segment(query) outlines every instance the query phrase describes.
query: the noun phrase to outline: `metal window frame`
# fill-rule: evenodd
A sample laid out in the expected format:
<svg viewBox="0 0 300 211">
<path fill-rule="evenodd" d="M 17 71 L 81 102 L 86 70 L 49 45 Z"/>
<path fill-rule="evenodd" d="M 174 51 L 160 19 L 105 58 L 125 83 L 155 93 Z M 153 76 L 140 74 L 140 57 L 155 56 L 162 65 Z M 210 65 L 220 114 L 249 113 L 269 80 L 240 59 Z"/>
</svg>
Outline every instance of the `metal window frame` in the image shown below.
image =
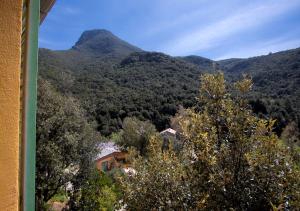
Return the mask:
<svg viewBox="0 0 300 211">
<path fill-rule="evenodd" d="M 35 211 L 35 173 L 36 151 L 36 122 L 37 100 L 37 83 L 38 61 L 38 33 L 40 21 L 40 0 L 24 0 L 23 15 L 23 21 L 22 40 L 26 43 L 22 43 L 22 60 L 21 77 L 22 109 L 21 107 L 22 114 L 22 118 L 21 122 L 22 126 L 21 141 L 22 139 L 21 148 L 22 146 L 21 155 L 21 189 L 21 201 L 20 209 L 26 211 Z"/>
</svg>

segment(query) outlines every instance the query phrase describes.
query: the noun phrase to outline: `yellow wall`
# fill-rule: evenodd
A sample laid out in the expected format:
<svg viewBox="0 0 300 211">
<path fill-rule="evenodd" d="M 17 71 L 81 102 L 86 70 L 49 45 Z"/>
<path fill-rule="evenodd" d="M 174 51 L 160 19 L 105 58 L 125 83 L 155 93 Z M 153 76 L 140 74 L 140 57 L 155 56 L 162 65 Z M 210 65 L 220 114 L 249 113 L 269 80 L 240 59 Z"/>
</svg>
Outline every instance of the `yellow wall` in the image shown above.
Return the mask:
<svg viewBox="0 0 300 211">
<path fill-rule="evenodd" d="M 21 51 L 20 47 L 21 39 L 21 26 L 22 0 L 1 0 L 0 3 L 0 210 L 18 210 L 19 204 L 19 138 L 20 94 L 20 59 Z"/>
</svg>

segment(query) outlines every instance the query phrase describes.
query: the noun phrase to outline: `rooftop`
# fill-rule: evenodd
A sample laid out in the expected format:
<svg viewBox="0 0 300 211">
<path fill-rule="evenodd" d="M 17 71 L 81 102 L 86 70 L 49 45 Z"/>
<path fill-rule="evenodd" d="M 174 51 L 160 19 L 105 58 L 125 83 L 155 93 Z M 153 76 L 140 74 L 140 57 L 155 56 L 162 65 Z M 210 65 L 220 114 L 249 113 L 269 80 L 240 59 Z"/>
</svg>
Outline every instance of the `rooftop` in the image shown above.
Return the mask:
<svg viewBox="0 0 300 211">
<path fill-rule="evenodd" d="M 99 147 L 101 151 L 98 155 L 96 159 L 99 159 L 105 156 L 115 152 L 121 152 L 121 149 L 113 142 L 104 142 L 106 143 L 101 143 L 99 146 Z"/>
<path fill-rule="evenodd" d="M 171 128 L 168 128 L 168 129 L 161 131 L 160 134 L 169 133 L 174 134 L 175 136 L 176 132 L 176 131 Z"/>
</svg>

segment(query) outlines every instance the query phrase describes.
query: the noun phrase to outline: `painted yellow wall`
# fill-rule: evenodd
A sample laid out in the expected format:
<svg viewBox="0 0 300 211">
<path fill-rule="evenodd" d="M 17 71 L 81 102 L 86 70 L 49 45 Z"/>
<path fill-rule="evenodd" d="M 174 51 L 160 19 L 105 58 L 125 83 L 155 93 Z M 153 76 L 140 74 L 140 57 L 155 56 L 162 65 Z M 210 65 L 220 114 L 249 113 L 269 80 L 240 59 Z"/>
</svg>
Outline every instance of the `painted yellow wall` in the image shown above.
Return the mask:
<svg viewBox="0 0 300 211">
<path fill-rule="evenodd" d="M 18 210 L 19 206 L 19 133 L 20 99 L 20 59 L 21 51 L 20 47 L 21 39 L 21 26 L 22 4 L 22 0 L 1 0 L 0 3 L 0 210 L 7 210 L 11 211 Z"/>
</svg>

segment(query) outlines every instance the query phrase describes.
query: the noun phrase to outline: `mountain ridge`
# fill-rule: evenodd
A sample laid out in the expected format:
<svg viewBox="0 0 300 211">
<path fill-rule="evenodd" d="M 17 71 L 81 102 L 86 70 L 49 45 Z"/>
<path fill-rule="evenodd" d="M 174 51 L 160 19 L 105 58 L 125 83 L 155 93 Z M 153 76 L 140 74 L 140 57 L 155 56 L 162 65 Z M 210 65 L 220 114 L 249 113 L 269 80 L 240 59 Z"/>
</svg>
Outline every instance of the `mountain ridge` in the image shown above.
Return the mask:
<svg viewBox="0 0 300 211">
<path fill-rule="evenodd" d="M 98 40 L 111 41 L 109 40 L 105 40 L 103 39 L 108 38 L 119 43 L 119 41 L 123 45 L 131 49 L 130 53 L 135 52 L 140 52 L 145 51 L 121 39 L 115 35 L 110 31 L 105 29 L 93 29 L 89 30 L 83 31 L 79 38 L 75 43 L 70 49 L 62 50 L 56 50 L 44 48 L 39 48 L 42 49 L 46 49 L 52 51 L 59 52 L 63 52 L 74 49 L 79 50 L 82 46 L 85 42 L 89 43 L 92 39 L 92 41 L 98 38 Z M 215 60 L 201 56 L 197 55 L 193 55 L 179 56 L 175 58 L 179 58 L 187 60 L 200 59 L 211 61 L 218 63 L 225 63 L 234 61 L 238 61 L 257 58 L 262 57 L 279 54 L 286 52 L 300 49 L 300 47 L 296 47 L 291 49 L 279 51 L 265 55 L 261 55 L 253 56 L 245 58 L 239 58 L 239 57 L 223 59 L 219 60 Z M 107 45 L 112 44 L 111 42 L 106 44 Z M 97 43 L 91 43 L 92 45 L 96 44 L 97 46 Z M 100 47 L 96 49 L 101 51 Z M 166 54 L 162 52 L 158 52 L 164 54 Z M 98 53 L 100 52 L 96 52 L 96 54 Z M 95 51 L 92 52 L 95 53 Z"/>
</svg>

